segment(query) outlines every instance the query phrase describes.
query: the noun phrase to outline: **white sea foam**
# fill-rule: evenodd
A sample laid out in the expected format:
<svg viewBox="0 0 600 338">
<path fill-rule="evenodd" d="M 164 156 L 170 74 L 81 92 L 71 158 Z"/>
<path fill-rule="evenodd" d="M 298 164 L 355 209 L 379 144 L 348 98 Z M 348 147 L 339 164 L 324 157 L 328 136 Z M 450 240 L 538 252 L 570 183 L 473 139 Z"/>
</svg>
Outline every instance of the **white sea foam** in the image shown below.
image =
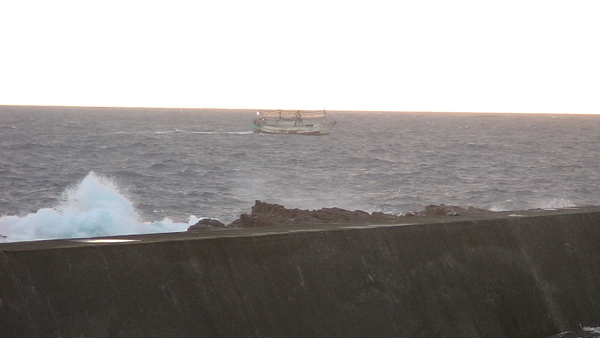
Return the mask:
<svg viewBox="0 0 600 338">
<path fill-rule="evenodd" d="M 535 198 L 530 201 L 526 201 L 517 199 L 510 199 L 505 201 L 501 203 L 494 204 L 489 210 L 496 211 L 521 210 L 530 209 L 554 209 L 567 208 L 576 206 L 576 204 L 569 199 L 561 198 Z"/>
<path fill-rule="evenodd" d="M 121 193 L 115 183 L 108 178 L 90 172 L 79 184 L 65 191 L 63 201 L 57 206 L 53 208 L 45 208 L 22 217 L 16 216 L 5 216 L 0 219 L 0 234 L 7 237 L 1 240 L 6 242 L 64 238 L 80 238 L 143 233 L 153 233 L 185 231 L 188 225 L 184 223 L 175 223 L 167 218 L 161 222 L 148 223 L 140 221 L 138 214 L 130 200 Z"/>
<path fill-rule="evenodd" d="M 567 208 L 577 206 L 573 202 L 567 199 L 563 198 L 552 198 L 548 199 L 544 199 L 536 201 L 537 206 L 536 208 L 544 209 L 548 209 Z"/>
</svg>

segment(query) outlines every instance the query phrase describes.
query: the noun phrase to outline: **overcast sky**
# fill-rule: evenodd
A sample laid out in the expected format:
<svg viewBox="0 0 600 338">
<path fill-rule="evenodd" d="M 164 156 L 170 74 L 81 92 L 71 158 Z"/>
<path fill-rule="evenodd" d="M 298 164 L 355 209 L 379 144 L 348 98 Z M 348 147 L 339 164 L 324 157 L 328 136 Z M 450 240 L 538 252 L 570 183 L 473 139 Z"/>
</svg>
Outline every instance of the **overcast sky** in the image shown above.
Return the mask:
<svg viewBox="0 0 600 338">
<path fill-rule="evenodd" d="M 53 1 L 0 0 L 0 104 L 165 107 L 270 108 L 350 110 L 522 112 L 541 113 L 600 113 L 600 0 L 541 1 L 514 0 L 494 1 L 400 1 L 305 0 L 297 1 L 246 0 L 184 1 L 121 0 Z"/>
</svg>

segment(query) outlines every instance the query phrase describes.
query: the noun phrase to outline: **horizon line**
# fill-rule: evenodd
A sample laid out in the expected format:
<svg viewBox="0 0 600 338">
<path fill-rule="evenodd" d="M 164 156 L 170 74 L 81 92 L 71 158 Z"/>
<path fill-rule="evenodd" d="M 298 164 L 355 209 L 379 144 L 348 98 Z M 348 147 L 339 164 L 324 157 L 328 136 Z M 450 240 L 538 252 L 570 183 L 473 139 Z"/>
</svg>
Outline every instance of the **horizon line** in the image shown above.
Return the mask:
<svg viewBox="0 0 600 338">
<path fill-rule="evenodd" d="M 45 107 L 58 108 L 87 108 L 104 109 L 108 108 L 129 109 L 183 109 L 190 110 L 194 109 L 199 110 L 247 110 L 251 111 L 256 110 L 274 110 L 307 110 L 305 109 L 271 108 L 234 108 L 212 107 L 161 107 L 139 106 L 123 106 L 73 105 L 43 105 L 29 104 L 25 105 L 15 104 L 0 104 L 0 107 L 37 107 L 41 108 Z M 420 110 L 366 110 L 344 109 L 327 109 L 323 108 L 322 110 L 334 112 L 350 112 L 393 113 L 442 113 L 465 114 L 534 114 L 557 115 L 598 115 L 595 113 L 568 113 L 546 112 L 534 112 L 482 111 L 442 111 Z"/>
</svg>

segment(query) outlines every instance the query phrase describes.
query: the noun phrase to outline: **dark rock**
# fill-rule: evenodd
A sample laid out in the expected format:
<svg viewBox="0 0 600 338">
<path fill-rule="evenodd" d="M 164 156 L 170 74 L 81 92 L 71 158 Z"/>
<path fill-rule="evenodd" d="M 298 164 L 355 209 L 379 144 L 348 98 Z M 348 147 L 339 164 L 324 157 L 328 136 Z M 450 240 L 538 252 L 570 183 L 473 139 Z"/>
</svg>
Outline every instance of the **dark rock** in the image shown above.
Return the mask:
<svg viewBox="0 0 600 338">
<path fill-rule="evenodd" d="M 478 208 L 471 206 L 469 206 L 467 210 L 468 213 L 489 213 L 493 212 L 493 211 L 486 209 Z"/>
<path fill-rule="evenodd" d="M 373 212 L 371 215 L 373 219 L 378 220 L 383 220 L 381 221 L 388 220 L 397 220 L 398 218 L 398 216 L 389 214 L 386 214 L 382 212 Z"/>
<path fill-rule="evenodd" d="M 226 228 L 225 224 L 217 220 L 211 219 L 202 219 L 195 224 L 191 226 L 186 230 L 191 231 L 196 231 L 212 229 L 219 228 Z"/>
<path fill-rule="evenodd" d="M 370 219 L 371 215 L 366 212 L 359 210 L 351 211 L 339 208 L 323 208 L 319 210 L 313 211 L 309 211 L 309 216 L 310 216 L 324 222 L 354 221 L 362 222 L 363 221 L 367 221 Z"/>
<path fill-rule="evenodd" d="M 430 205 L 426 206 L 424 212 L 421 212 L 424 214 L 433 216 L 438 215 L 459 216 L 461 212 L 466 211 L 464 208 L 448 205 L 442 204 L 438 205 Z"/>
<path fill-rule="evenodd" d="M 228 227 L 239 228 L 256 227 L 282 225 L 316 224 L 346 222 L 353 222 L 358 223 L 388 220 L 398 220 L 398 216 L 384 214 L 379 212 L 372 215 L 364 211 L 358 210 L 353 211 L 339 208 L 324 208 L 317 210 L 288 209 L 281 205 L 262 202 L 257 200 L 254 205 L 250 214 L 242 214 L 240 218 L 228 225 Z"/>
<path fill-rule="evenodd" d="M 456 216 L 468 214 L 479 213 L 483 213 L 492 212 L 489 210 L 472 207 L 471 206 L 467 209 L 457 206 L 441 204 L 439 205 L 434 205 L 432 204 L 425 207 L 425 210 L 420 212 L 416 213 L 416 215 L 423 216 Z"/>
<path fill-rule="evenodd" d="M 364 223 L 401 221 L 404 216 L 399 216 L 380 212 L 374 212 L 370 214 L 364 211 L 358 210 L 353 211 L 335 207 L 316 210 L 288 209 L 281 205 L 277 204 L 272 204 L 256 200 L 250 214 L 242 214 L 239 218 L 231 223 L 226 227 L 233 228 L 238 228 L 261 227 L 281 225 L 294 225 L 336 223 L 342 222 L 349 223 Z M 488 210 L 470 207 L 467 209 L 455 206 L 442 204 L 438 206 L 434 205 L 430 205 L 420 212 L 409 212 L 405 216 L 455 216 L 473 213 L 491 212 Z"/>
<path fill-rule="evenodd" d="M 268 217 L 262 217 L 257 215 L 253 213 L 254 214 L 244 214 L 240 215 L 240 220 L 243 225 L 243 227 L 261 227 L 272 226 L 276 225 L 273 220 L 268 219 Z"/>
</svg>

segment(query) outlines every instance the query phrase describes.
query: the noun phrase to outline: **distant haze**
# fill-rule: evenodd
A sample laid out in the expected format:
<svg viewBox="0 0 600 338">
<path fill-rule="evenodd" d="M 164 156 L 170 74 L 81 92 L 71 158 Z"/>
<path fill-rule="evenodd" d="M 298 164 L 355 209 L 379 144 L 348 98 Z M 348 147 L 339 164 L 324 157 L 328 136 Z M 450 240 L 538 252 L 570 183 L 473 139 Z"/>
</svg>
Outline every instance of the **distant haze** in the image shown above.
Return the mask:
<svg viewBox="0 0 600 338">
<path fill-rule="evenodd" d="M 33 1 L 6 1 L 0 5 L 0 23 L 2 50 L 0 54 L 0 104 L 19 105 L 45 105 L 224 108 L 271 108 L 353 110 L 560 113 L 599 113 L 600 49 L 596 47 L 600 25 L 597 1 L 506 1 L 498 2 L 466 1 L 352 1 L 330 0 L 279 1 L 269 0 L 245 1 L 76 1 Z"/>
</svg>

